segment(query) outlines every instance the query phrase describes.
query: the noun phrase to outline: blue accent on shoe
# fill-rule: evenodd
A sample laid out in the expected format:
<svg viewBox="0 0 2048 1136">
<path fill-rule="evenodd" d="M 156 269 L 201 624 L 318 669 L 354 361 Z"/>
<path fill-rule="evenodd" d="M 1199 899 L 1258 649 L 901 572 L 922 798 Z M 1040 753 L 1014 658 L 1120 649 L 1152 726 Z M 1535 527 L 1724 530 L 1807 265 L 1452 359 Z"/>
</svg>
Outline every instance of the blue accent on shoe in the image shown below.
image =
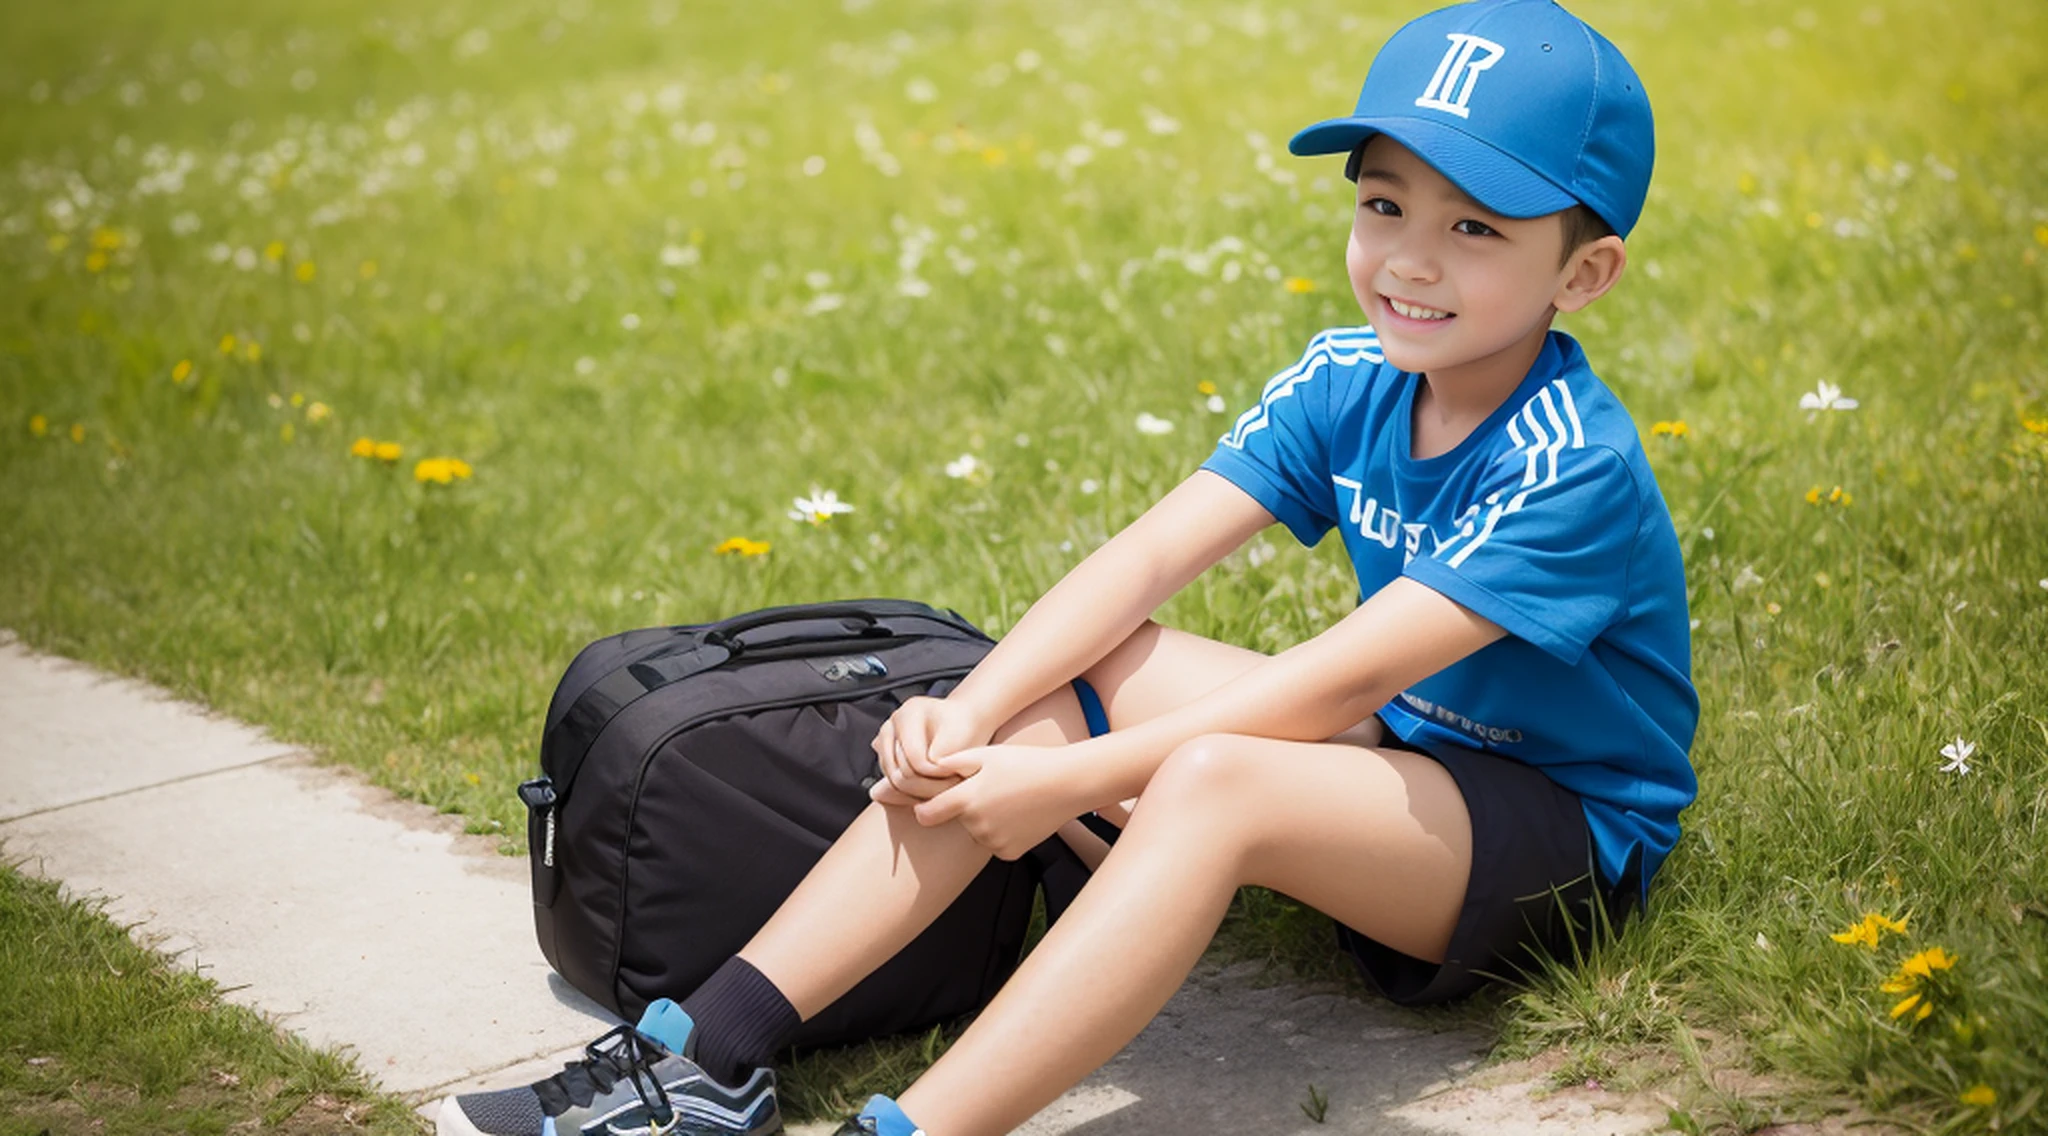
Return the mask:
<svg viewBox="0 0 2048 1136">
<path fill-rule="evenodd" d="M 671 1053 L 685 1056 L 685 1048 L 694 1027 L 692 1019 L 675 1001 L 661 997 L 650 1003 L 646 1008 L 636 1028 L 640 1032 L 653 1038 Z"/>
<path fill-rule="evenodd" d="M 873 1122 L 872 1131 L 878 1136 L 919 1136 L 919 1129 L 894 1100 L 884 1095 L 876 1094 L 870 1098 L 859 1115 L 859 1119 Z"/>
<path fill-rule="evenodd" d="M 543 1118 L 541 1136 L 558 1136 L 555 1120 L 552 1116 Z"/>
<path fill-rule="evenodd" d="M 1098 737 L 1111 732 L 1103 705 L 1097 692 L 1085 679 L 1075 678 L 1070 682 L 1080 703 L 1090 737 Z"/>
</svg>

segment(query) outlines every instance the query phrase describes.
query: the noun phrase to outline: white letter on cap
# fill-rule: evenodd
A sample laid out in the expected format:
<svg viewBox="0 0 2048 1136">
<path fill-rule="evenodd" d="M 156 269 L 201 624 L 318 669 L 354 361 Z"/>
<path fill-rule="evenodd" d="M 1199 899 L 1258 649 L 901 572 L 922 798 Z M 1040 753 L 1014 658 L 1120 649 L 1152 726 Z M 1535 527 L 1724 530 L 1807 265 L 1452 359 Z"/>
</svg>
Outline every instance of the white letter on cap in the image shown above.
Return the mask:
<svg viewBox="0 0 2048 1136">
<path fill-rule="evenodd" d="M 1460 117 L 1469 117 L 1467 106 L 1478 74 L 1494 65 L 1506 53 L 1502 45 L 1465 33 L 1447 33 L 1451 43 L 1423 95 L 1414 102 L 1416 106 L 1449 112 Z M 1486 53 L 1475 58 L 1475 53 Z"/>
</svg>

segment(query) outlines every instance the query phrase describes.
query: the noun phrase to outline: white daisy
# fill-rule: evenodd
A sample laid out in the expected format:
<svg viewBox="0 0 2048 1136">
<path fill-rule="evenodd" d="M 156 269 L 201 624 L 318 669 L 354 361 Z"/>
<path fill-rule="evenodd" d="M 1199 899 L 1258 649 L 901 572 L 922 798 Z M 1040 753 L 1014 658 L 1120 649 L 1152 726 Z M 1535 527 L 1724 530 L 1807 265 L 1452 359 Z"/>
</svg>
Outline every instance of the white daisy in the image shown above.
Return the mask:
<svg viewBox="0 0 2048 1136">
<path fill-rule="evenodd" d="M 1859 406 L 1858 400 L 1842 397 L 1842 389 L 1824 380 L 1820 380 L 1815 391 L 1806 393 L 1801 396 L 1799 405 L 1801 409 L 1816 412 L 1828 410 L 1852 410 Z"/>
<path fill-rule="evenodd" d="M 854 506 L 839 499 L 836 492 L 813 486 L 810 497 L 795 497 L 792 508 L 787 514 L 791 519 L 820 526 L 835 515 L 854 511 Z"/>
<path fill-rule="evenodd" d="M 1976 746 L 1958 736 L 1952 743 L 1943 747 L 1939 753 L 1949 761 L 1942 767 L 1941 772 L 1952 772 L 1961 775 L 1968 775 L 1972 771 L 1966 759 L 1974 753 Z"/>
</svg>

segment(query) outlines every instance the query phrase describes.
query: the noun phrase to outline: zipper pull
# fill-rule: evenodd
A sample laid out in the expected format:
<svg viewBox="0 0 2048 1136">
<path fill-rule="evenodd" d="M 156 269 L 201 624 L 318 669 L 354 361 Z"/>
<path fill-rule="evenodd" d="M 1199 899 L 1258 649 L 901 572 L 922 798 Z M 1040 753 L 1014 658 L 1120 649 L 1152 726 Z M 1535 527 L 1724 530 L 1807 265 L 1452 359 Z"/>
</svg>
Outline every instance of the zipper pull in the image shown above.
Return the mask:
<svg viewBox="0 0 2048 1136">
<path fill-rule="evenodd" d="M 556 813 L 559 798 L 550 778 L 545 776 L 522 783 L 519 787 L 518 794 L 522 802 L 531 810 L 544 809 L 545 838 L 543 852 L 543 866 L 552 868 L 554 864 L 554 848 L 556 828 Z"/>
</svg>

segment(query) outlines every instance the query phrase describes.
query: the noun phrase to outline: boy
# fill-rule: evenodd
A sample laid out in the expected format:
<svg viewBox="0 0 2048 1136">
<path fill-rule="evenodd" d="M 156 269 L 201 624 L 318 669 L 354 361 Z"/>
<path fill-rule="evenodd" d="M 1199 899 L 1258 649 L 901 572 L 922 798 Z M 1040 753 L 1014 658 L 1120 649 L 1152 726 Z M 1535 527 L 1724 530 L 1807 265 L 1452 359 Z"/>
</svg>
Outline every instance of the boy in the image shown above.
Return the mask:
<svg viewBox="0 0 2048 1136">
<path fill-rule="evenodd" d="M 1163 1005 L 1198 959 L 1241 884 L 1278 889 L 1335 917 L 1341 942 L 1383 994 L 1407 1005 L 1456 997 L 1546 951 L 1567 956 L 1599 903 L 1618 913 L 1641 900 L 1696 789 L 1687 756 L 1697 717 L 1680 549 L 1629 416 L 1551 319 L 1594 302 L 1618 281 L 1647 188 L 1653 151 L 1650 108 L 1635 74 L 1613 45 L 1549 0 L 1502 0 L 1443 9 L 1401 28 L 1374 60 L 1353 115 L 1307 127 L 1289 145 L 1296 154 L 1345 153 L 1358 196 L 1346 267 L 1370 326 L 1327 331 L 1272 381 L 1197 472 L 1056 584 L 949 698 L 906 703 L 874 740 L 885 779 L 862 814 L 757 936 L 681 1005 L 658 1000 L 640 1024 L 538 1086 L 447 1101 L 441 1131 L 770 1133 L 780 1126 L 768 1062 L 795 1029 L 909 941 L 994 856 L 1015 857 L 1058 830 L 1100 866 L 1080 896 L 956 1044 L 896 1101 L 877 1095 L 842 1134 L 970 1136 L 1008 1132 L 1116 1053 Z M 1337 527 L 1360 577 L 1361 606 L 1318 636 L 1272 657 L 1165 628 L 1147 616 L 1200 572 L 1277 519 L 1307 545 Z M 1128 822 L 1111 852 L 1070 819 L 1092 812 Z"/>
</svg>

